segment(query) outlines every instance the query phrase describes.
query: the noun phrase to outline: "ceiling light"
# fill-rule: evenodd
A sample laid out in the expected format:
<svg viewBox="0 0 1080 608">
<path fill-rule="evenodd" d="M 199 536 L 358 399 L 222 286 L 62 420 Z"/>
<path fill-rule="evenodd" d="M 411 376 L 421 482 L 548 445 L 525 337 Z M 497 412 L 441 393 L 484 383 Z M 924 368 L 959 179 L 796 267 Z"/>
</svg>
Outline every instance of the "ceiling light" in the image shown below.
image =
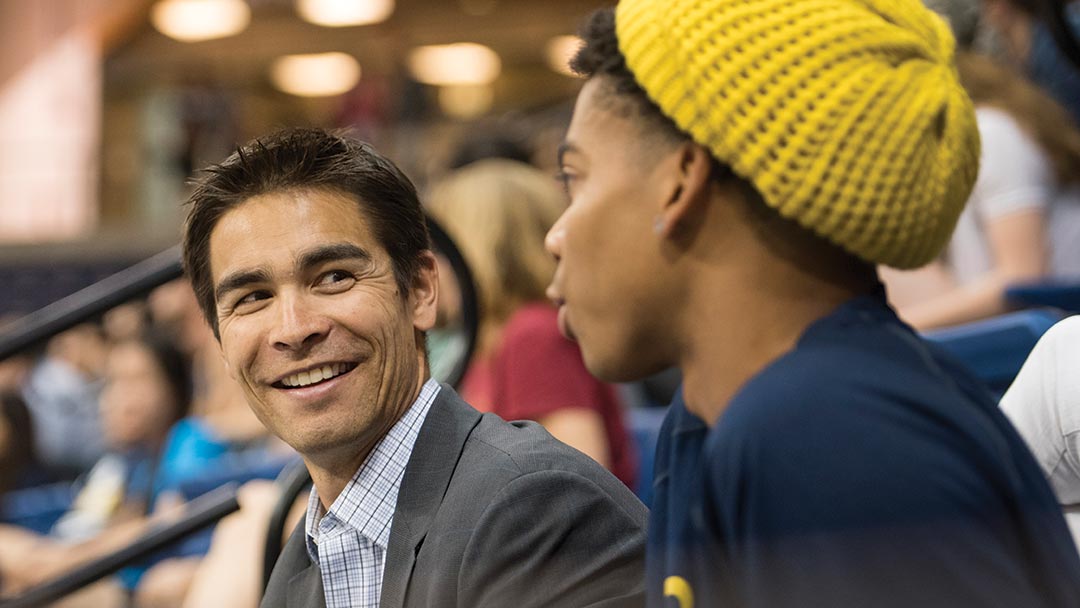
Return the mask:
<svg viewBox="0 0 1080 608">
<path fill-rule="evenodd" d="M 487 84 L 479 85 L 454 85 L 440 87 L 438 93 L 438 102 L 441 109 L 447 116 L 466 119 L 479 117 L 491 109 L 494 99 L 494 91 L 492 86 Z"/>
<path fill-rule="evenodd" d="M 354 88 L 361 78 L 361 66 L 351 55 L 339 52 L 284 56 L 276 59 L 271 69 L 271 80 L 278 89 L 294 95 L 309 97 L 330 96 L 342 94 Z"/>
<path fill-rule="evenodd" d="M 390 17 L 394 10 L 395 4 L 394 0 L 297 0 L 297 9 L 302 18 L 312 23 L 330 27 L 353 26 L 377 23 L 384 21 Z"/>
<path fill-rule="evenodd" d="M 472 43 L 454 43 L 456 44 L 426 46 L 418 47 L 410 53 L 408 61 L 410 70 L 417 81 L 427 84 L 438 85 L 466 85 L 489 84 L 497 78 L 501 69 L 501 61 L 495 51 L 483 45 Z"/>
<path fill-rule="evenodd" d="M 545 50 L 545 57 L 548 67 L 557 72 L 564 75 L 577 77 L 578 75 L 568 66 L 571 59 L 583 45 L 583 41 L 580 37 L 572 35 L 561 35 L 550 39 L 546 45 Z"/>
<path fill-rule="evenodd" d="M 169 37 L 186 42 L 193 42 L 231 36 L 244 30 L 250 21 L 250 10 L 245 0 L 161 0 L 154 5 L 151 12 L 151 21 L 155 28 Z"/>
</svg>

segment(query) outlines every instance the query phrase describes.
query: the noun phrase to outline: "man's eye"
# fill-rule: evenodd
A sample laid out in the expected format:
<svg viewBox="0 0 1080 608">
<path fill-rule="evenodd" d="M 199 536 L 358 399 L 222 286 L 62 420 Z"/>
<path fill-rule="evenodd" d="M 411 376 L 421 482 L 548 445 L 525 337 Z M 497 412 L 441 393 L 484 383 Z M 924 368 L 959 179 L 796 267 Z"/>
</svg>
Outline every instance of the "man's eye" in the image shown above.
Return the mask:
<svg viewBox="0 0 1080 608">
<path fill-rule="evenodd" d="M 352 274 L 341 270 L 332 270 L 321 275 L 318 281 L 318 285 L 332 285 L 351 280 L 354 278 Z"/>
<path fill-rule="evenodd" d="M 564 170 L 560 169 L 555 173 L 555 178 L 560 184 L 567 195 L 570 193 L 570 185 L 574 177 L 572 174 Z"/>
<path fill-rule="evenodd" d="M 252 304 L 268 298 L 270 297 L 269 293 L 265 291 L 255 291 L 249 293 L 238 299 L 234 307 L 239 307 Z"/>
</svg>

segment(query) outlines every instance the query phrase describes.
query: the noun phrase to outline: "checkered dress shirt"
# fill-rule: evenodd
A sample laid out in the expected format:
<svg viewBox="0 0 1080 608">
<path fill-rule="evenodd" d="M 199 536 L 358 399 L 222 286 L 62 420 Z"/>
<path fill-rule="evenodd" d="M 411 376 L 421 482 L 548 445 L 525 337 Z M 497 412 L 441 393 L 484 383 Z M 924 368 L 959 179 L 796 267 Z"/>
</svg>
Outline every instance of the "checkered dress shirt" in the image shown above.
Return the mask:
<svg viewBox="0 0 1080 608">
<path fill-rule="evenodd" d="M 327 608 L 356 608 L 379 607 L 385 557 L 399 488 L 417 436 L 432 403 L 440 390 L 440 385 L 431 378 L 423 386 L 417 399 L 402 417 L 378 443 L 329 509 L 325 512 L 314 486 L 310 494 L 306 519 L 307 547 L 311 560 L 320 568 Z"/>
</svg>

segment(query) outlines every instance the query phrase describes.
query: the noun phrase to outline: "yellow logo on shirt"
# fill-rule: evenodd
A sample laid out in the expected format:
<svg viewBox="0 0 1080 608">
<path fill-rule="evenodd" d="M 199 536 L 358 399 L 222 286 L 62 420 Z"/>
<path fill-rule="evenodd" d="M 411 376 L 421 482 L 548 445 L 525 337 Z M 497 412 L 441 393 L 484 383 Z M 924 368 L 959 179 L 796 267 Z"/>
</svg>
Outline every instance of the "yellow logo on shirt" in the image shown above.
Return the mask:
<svg viewBox="0 0 1080 608">
<path fill-rule="evenodd" d="M 676 599 L 680 608 L 693 608 L 694 604 L 694 597 L 692 588 L 688 582 L 683 578 L 678 576 L 670 576 L 665 579 L 663 587 L 664 597 L 672 597 Z"/>
</svg>

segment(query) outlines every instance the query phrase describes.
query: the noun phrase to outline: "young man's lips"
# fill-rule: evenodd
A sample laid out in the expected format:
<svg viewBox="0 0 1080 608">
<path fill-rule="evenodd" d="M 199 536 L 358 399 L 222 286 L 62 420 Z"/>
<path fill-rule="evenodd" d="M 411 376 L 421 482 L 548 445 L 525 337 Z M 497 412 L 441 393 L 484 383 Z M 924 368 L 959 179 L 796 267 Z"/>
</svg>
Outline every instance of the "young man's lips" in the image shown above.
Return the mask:
<svg viewBox="0 0 1080 608">
<path fill-rule="evenodd" d="M 550 284 L 547 288 L 545 292 L 546 297 L 557 307 L 561 307 L 564 303 L 564 300 L 559 292 L 556 288 L 554 284 Z"/>
<path fill-rule="evenodd" d="M 560 301 L 556 304 L 558 308 L 557 317 L 557 323 L 560 333 L 567 339 L 573 341 L 577 341 L 569 325 L 567 317 L 567 310 L 563 301 Z"/>
</svg>

